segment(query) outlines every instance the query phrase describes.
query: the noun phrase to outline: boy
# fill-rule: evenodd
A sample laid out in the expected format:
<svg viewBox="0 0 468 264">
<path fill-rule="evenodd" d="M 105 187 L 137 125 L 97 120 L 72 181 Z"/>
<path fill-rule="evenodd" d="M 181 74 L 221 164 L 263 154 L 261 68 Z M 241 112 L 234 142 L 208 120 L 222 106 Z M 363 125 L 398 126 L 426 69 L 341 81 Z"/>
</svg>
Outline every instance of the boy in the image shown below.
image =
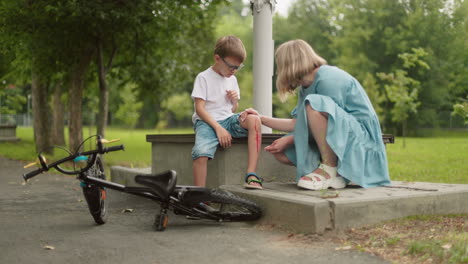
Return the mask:
<svg viewBox="0 0 468 264">
<path fill-rule="evenodd" d="M 206 70 L 197 75 L 191 97 L 193 98 L 195 111 L 192 118 L 196 137 L 194 146 L 192 150 L 194 185 L 199 186 L 206 186 L 207 164 L 208 160 L 213 158 L 218 145 L 227 148 L 231 146 L 232 137 L 243 137 L 248 136 L 248 165 L 245 180 L 245 187 L 251 189 L 262 189 L 262 178 L 255 173 L 261 145 L 261 123 L 259 117 L 255 115 L 248 115 L 241 120 L 236 112 L 240 96 L 240 92 L 235 73 L 242 68 L 246 55 L 245 47 L 240 39 L 234 36 L 220 37 L 216 43 L 214 53 L 214 64 Z"/>
</svg>

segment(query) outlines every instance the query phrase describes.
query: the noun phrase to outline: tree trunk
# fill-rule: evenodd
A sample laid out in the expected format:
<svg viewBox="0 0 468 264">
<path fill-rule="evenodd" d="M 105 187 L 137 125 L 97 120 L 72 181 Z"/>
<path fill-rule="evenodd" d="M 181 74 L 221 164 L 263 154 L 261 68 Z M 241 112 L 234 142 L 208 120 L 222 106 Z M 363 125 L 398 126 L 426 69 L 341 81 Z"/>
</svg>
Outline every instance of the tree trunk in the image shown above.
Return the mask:
<svg viewBox="0 0 468 264">
<path fill-rule="evenodd" d="M 403 148 L 407 147 L 406 146 L 405 138 L 406 136 L 406 132 L 407 120 L 405 120 L 407 119 L 403 120 L 402 125 L 402 130 L 403 144 Z"/>
<path fill-rule="evenodd" d="M 99 109 L 97 120 L 97 134 L 105 137 L 105 131 L 107 126 L 108 118 L 108 108 L 109 94 L 105 78 L 107 71 L 104 65 L 103 60 L 102 47 L 102 43 L 100 39 L 98 39 L 97 44 L 97 65 L 99 84 Z"/>
<path fill-rule="evenodd" d="M 85 76 L 90 64 L 92 57 L 92 53 L 88 50 L 84 49 L 84 51 L 76 64 L 72 68 L 70 75 L 69 94 L 69 110 L 70 114 L 69 121 L 69 147 L 71 151 L 77 151 L 79 145 L 83 139 L 82 126 L 82 110 L 83 92 L 84 86 Z"/>
<path fill-rule="evenodd" d="M 50 119 L 50 108 L 48 102 L 48 92 L 47 85 L 45 79 L 41 74 L 34 71 L 33 68 L 32 77 L 32 83 L 31 87 L 32 93 L 32 104 L 33 120 L 34 138 L 37 152 L 43 151 L 46 153 L 52 154 L 53 150 L 51 147 L 51 137 L 51 128 L 52 122 Z"/>
<path fill-rule="evenodd" d="M 63 93 L 62 88 L 62 82 L 58 82 L 55 86 L 52 100 L 53 120 L 52 142 L 54 145 L 65 146 L 64 122 L 65 116 L 65 105 L 61 98 Z"/>
</svg>

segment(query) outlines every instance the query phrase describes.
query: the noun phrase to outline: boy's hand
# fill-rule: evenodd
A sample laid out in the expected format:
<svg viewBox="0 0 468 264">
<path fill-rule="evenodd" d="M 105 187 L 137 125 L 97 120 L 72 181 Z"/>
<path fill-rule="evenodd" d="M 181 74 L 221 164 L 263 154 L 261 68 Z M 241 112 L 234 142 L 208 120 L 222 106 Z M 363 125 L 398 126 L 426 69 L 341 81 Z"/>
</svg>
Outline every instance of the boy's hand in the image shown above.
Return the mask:
<svg viewBox="0 0 468 264">
<path fill-rule="evenodd" d="M 236 90 L 227 90 L 227 95 L 230 101 L 235 104 L 236 103 L 239 101 L 239 96 Z"/>
<path fill-rule="evenodd" d="M 232 137 L 230 133 L 227 130 L 220 126 L 218 126 L 215 130 L 218 140 L 220 144 L 223 148 L 227 148 L 231 146 Z"/>
</svg>

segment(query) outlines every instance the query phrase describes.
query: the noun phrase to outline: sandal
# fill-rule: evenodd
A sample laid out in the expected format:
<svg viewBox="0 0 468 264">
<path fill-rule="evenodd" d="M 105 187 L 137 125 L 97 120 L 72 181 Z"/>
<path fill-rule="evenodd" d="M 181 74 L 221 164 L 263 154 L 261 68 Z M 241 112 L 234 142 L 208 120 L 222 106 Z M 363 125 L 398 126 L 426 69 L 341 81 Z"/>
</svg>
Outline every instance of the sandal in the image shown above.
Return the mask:
<svg viewBox="0 0 468 264">
<path fill-rule="evenodd" d="M 341 176 L 337 176 L 337 167 L 331 167 L 321 163 L 319 167 L 331 177 L 327 179 L 323 174 L 312 173 L 302 176 L 311 179 L 310 181 L 306 180 L 299 180 L 297 186 L 305 189 L 312 190 L 321 190 L 331 188 L 336 189 L 340 189 L 346 187 L 346 182 Z M 320 179 L 321 180 L 317 180 L 317 178 Z"/>
<path fill-rule="evenodd" d="M 255 173 L 251 172 L 252 173 L 247 173 L 245 177 L 245 182 L 244 187 L 247 189 L 263 189 L 262 185 L 263 181 L 263 179 Z M 252 182 L 258 183 L 260 185 L 251 185 Z M 251 178 L 250 179 L 248 178 L 254 175 L 255 179 Z"/>
</svg>

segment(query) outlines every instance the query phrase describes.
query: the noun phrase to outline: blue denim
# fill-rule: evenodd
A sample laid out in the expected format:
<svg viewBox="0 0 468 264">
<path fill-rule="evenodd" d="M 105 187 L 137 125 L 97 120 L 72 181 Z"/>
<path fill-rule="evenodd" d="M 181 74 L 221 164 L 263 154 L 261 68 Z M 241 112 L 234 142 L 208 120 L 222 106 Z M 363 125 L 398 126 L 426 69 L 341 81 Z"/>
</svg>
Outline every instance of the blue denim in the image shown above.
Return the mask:
<svg viewBox="0 0 468 264">
<path fill-rule="evenodd" d="M 195 144 L 192 150 L 192 159 L 194 160 L 202 156 L 207 157 L 210 159 L 214 158 L 214 155 L 219 144 L 219 142 L 216 133 L 212 127 L 202 120 L 197 120 L 194 125 L 195 135 Z M 248 131 L 240 126 L 239 119 L 239 114 L 235 114 L 221 121 L 217 122 L 230 133 L 232 137 L 237 138 L 248 137 Z"/>
</svg>

